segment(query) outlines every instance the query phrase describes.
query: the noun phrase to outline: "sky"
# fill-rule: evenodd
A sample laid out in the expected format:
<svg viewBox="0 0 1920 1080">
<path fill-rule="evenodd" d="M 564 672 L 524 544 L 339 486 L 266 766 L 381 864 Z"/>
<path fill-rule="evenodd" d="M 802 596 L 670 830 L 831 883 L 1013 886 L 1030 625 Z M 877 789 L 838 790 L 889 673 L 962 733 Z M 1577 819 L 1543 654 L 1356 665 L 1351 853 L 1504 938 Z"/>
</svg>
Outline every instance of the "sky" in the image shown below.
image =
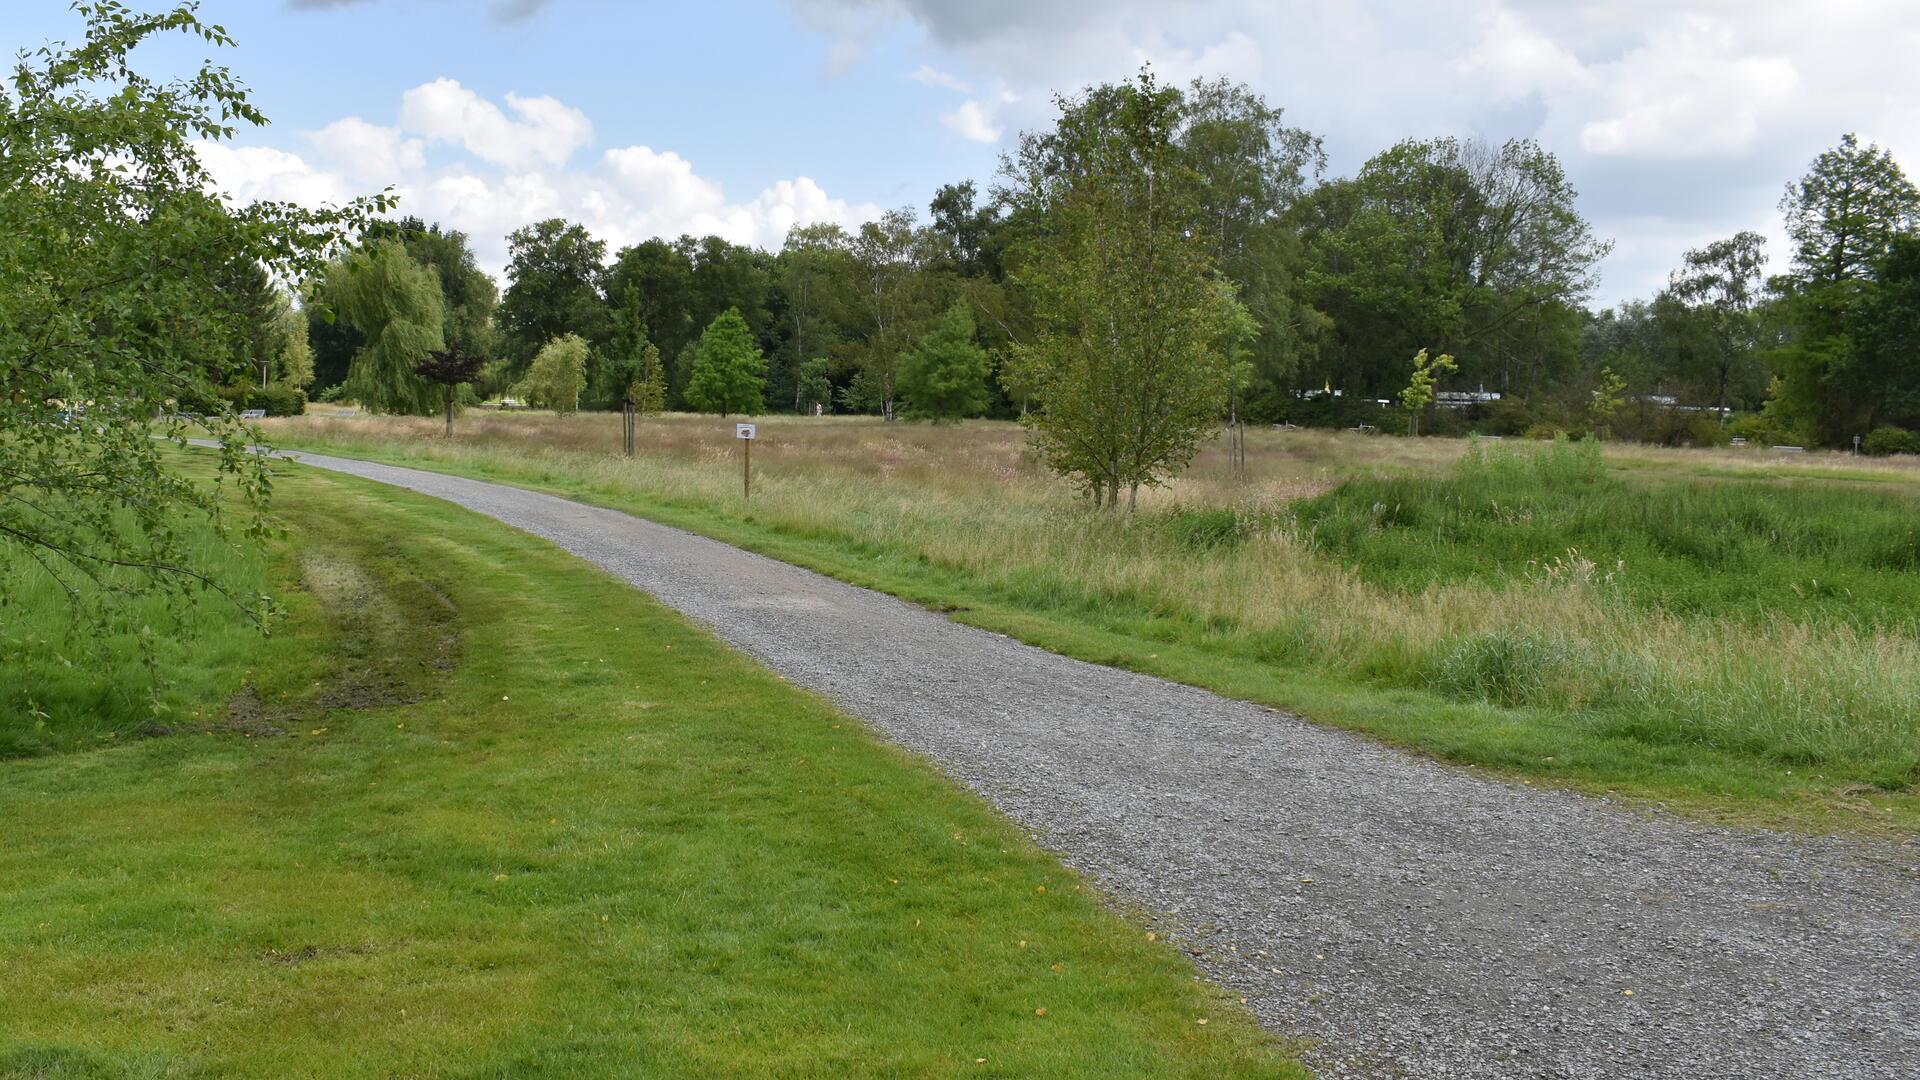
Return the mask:
<svg viewBox="0 0 1920 1080">
<path fill-rule="evenodd" d="M 273 124 L 201 151 L 220 187 L 232 197 L 335 201 L 393 186 L 405 212 L 469 232 L 483 267 L 499 273 L 511 229 L 553 215 L 580 221 L 615 248 L 653 236 L 710 233 L 776 250 L 789 226 L 827 220 L 853 225 L 892 207 L 924 208 L 936 186 L 969 178 L 986 186 L 1016 133 L 1048 124 L 1055 94 L 1130 75 L 1145 63 L 1173 81 L 1221 75 L 1247 83 L 1327 142 L 1330 175 L 1351 175 L 1371 155 L 1406 137 L 1535 138 L 1561 159 L 1598 234 L 1614 241 L 1593 300 L 1602 305 L 1657 292 L 1686 250 L 1749 228 L 1766 234 L 1776 261 L 1785 261 L 1777 204 L 1784 186 L 1847 130 L 1886 147 L 1911 169 L 1920 167 L 1920 4 L 1910 0 L 1615 0 L 1609 4 L 1536 0 L 716 0 L 692 5 L 592 0 L 204 0 L 201 14 L 239 39 L 216 56 L 247 84 Z M 66 0 L 10 0 L 0 18 L 0 46 L 19 50 L 78 35 Z M 205 44 L 179 39 L 142 50 L 153 71 L 178 70 L 208 54 Z"/>
</svg>

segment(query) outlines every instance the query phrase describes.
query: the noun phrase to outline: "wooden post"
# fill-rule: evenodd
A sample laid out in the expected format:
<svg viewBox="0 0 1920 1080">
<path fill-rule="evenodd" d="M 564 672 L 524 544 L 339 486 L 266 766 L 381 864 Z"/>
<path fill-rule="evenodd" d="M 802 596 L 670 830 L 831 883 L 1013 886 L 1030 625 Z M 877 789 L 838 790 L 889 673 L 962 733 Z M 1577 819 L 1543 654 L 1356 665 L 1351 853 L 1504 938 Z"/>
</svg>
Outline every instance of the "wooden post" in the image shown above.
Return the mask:
<svg viewBox="0 0 1920 1080">
<path fill-rule="evenodd" d="M 736 428 L 736 440 L 742 443 L 742 468 L 743 500 L 750 498 L 751 472 L 751 446 L 757 435 L 757 425 L 752 423 L 737 423 Z"/>
</svg>

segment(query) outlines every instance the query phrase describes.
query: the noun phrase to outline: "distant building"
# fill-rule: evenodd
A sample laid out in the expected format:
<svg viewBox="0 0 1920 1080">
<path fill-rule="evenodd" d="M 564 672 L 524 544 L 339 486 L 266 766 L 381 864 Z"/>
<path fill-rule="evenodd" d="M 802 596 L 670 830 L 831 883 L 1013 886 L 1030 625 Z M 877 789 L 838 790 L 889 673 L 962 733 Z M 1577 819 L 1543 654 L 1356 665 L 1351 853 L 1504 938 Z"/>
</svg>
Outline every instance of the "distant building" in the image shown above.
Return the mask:
<svg viewBox="0 0 1920 1080">
<path fill-rule="evenodd" d="M 1438 391 L 1435 396 L 1435 404 L 1441 407 L 1463 409 L 1500 400 L 1502 396 L 1499 392 L 1488 392 L 1483 387 L 1474 391 Z"/>
</svg>

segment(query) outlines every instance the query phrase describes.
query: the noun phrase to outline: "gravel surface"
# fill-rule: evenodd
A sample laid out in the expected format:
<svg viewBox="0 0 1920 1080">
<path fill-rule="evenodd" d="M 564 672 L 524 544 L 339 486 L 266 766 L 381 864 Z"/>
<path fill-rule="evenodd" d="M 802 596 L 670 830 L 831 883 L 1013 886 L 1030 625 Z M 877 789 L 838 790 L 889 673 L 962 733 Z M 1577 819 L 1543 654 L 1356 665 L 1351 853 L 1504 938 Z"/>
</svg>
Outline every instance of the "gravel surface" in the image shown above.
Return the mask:
<svg viewBox="0 0 1920 1080">
<path fill-rule="evenodd" d="M 1142 909 L 1216 981 L 1236 990 L 1271 1029 L 1316 1040 L 1308 1059 L 1328 1077 L 1920 1078 L 1920 847 L 1712 828 L 1587 797 L 1490 780 L 1270 710 L 1165 681 L 1066 659 L 862 589 L 659 524 L 504 485 L 303 453 L 299 460 L 441 497 L 552 541 L 694 617 L 793 682 L 817 690 L 987 798 L 1118 899 Z"/>
</svg>

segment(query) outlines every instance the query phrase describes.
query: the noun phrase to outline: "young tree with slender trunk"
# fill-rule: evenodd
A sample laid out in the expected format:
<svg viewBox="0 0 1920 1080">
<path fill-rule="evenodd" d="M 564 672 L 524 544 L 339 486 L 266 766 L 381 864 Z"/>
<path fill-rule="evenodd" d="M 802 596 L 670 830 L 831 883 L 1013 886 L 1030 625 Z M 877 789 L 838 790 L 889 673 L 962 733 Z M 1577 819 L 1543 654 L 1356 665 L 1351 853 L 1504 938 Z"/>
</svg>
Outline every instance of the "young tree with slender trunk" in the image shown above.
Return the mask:
<svg viewBox="0 0 1920 1080">
<path fill-rule="evenodd" d="M 414 373 L 421 378 L 440 387 L 444 398 L 445 418 L 445 438 L 452 437 L 459 388 L 474 381 L 487 361 L 483 355 L 467 353 L 456 343 L 443 350 L 432 351 L 414 367 Z"/>
<path fill-rule="evenodd" d="M 1428 350 L 1422 349 L 1414 356 L 1410 383 L 1400 394 L 1401 403 L 1408 416 L 1409 435 L 1418 436 L 1420 419 L 1436 398 L 1436 387 L 1439 379 L 1458 371 L 1457 365 L 1452 356 L 1445 354 L 1430 357 Z"/>
<path fill-rule="evenodd" d="M 516 394 L 532 404 L 550 409 L 564 415 L 578 411 L 580 396 L 587 383 L 586 372 L 589 348 L 585 340 L 578 335 L 566 334 L 553 339 L 537 353 L 524 378 L 516 386 Z"/>
<path fill-rule="evenodd" d="M 636 412 L 642 415 L 652 415 L 661 412 L 665 406 L 667 388 L 664 367 L 659 351 L 650 341 L 641 348 L 635 376 L 627 391 L 627 399 L 633 402 Z"/>
<path fill-rule="evenodd" d="M 1131 82 L 1094 88 L 1078 99 L 1062 99 L 1054 131 L 1023 135 L 1019 152 L 1007 161 L 1008 196 L 1031 225 L 1012 274 L 1031 293 L 1038 332 L 1031 341 L 1015 345 L 1013 383 L 1032 396 L 1026 419 L 1035 447 L 1056 471 L 1072 477 L 1101 507 L 1136 506 L 1139 487 L 1158 484 L 1190 462 L 1203 435 L 1213 431 L 1226 410 L 1229 373 L 1223 339 L 1234 322 L 1234 289 L 1217 278 L 1198 193 L 1198 177 L 1174 142 L 1183 114 L 1181 95 L 1144 70 Z"/>
</svg>

